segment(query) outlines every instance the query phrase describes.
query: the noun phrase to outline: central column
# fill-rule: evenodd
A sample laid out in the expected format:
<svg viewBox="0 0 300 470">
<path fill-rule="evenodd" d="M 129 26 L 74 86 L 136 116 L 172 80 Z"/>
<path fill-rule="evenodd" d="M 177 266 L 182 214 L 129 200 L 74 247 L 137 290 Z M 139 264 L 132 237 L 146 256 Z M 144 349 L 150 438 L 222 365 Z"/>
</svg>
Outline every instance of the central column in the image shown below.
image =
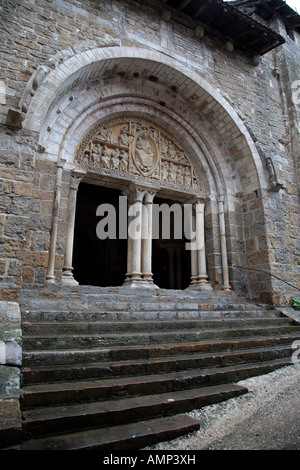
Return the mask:
<svg viewBox="0 0 300 470">
<path fill-rule="evenodd" d="M 79 185 L 85 173 L 78 171 L 74 171 L 71 176 L 69 197 L 68 206 L 67 232 L 65 249 L 64 264 L 62 275 L 62 283 L 69 285 L 78 285 L 78 282 L 74 279 L 73 274 L 72 260 L 73 256 L 73 251 L 74 229 L 75 223 L 76 207 L 77 193 Z"/>
<path fill-rule="evenodd" d="M 142 217 L 142 261 L 141 259 L 142 267 L 142 277 L 144 282 L 148 284 L 153 285 L 152 263 L 152 235 L 153 213 L 153 200 L 156 192 L 147 191 L 144 196 L 144 201 Z"/>
<path fill-rule="evenodd" d="M 205 237 L 205 226 L 204 217 L 205 203 L 199 200 L 194 204 L 195 216 L 195 240 L 194 249 L 191 250 L 191 258 L 192 272 L 190 288 L 194 289 L 205 290 L 212 290 L 212 287 L 208 281 L 206 260 Z"/>
<path fill-rule="evenodd" d="M 127 271 L 125 280 L 125 284 L 133 286 L 150 287 L 154 288 L 152 269 L 152 209 L 155 192 L 143 187 L 133 185 L 123 193 L 128 197 L 128 237 L 127 260 Z"/>
<path fill-rule="evenodd" d="M 128 204 L 128 239 L 127 262 L 127 270 L 125 282 L 134 284 L 142 282 L 141 260 L 142 244 L 142 222 L 144 191 L 137 187 L 133 187 L 127 192 Z"/>
</svg>

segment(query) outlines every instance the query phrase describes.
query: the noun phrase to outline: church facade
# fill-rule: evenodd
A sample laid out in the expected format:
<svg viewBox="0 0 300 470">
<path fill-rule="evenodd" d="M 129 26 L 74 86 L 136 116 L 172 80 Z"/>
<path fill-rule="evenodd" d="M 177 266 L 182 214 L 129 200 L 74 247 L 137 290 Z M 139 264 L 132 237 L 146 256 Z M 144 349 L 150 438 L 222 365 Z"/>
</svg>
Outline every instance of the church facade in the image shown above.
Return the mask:
<svg viewBox="0 0 300 470">
<path fill-rule="evenodd" d="M 2 69 L 0 79 L 1 202 L 0 215 L 0 283 L 2 344 L 15 343 L 20 346 L 21 318 L 18 308 L 24 288 L 42 290 L 50 286 L 140 286 L 152 289 L 187 289 L 232 292 L 262 304 L 287 305 L 300 287 L 300 195 L 300 16 L 281 0 L 223 2 L 219 0 L 162 1 L 108 0 L 103 1 L 35 0 L 2 0 L 1 8 Z M 4 356 L 2 363 L 20 364 L 18 347 L 9 362 Z"/>
</svg>

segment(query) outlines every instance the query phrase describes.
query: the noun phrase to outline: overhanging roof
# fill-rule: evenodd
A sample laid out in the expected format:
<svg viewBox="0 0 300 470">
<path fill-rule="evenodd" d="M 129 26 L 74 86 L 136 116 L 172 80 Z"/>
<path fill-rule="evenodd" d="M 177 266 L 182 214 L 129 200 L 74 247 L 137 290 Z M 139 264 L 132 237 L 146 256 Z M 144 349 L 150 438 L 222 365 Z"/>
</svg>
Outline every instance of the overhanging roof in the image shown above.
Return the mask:
<svg viewBox="0 0 300 470">
<path fill-rule="evenodd" d="M 270 21 L 273 17 L 276 14 L 280 16 L 285 24 L 287 28 L 293 28 L 300 32 L 300 15 L 294 10 L 283 0 L 236 0 L 229 3 L 244 11 L 244 12 L 248 14 L 255 13 L 265 20 Z"/>
<path fill-rule="evenodd" d="M 224 43 L 228 41 L 232 41 L 236 49 L 242 51 L 249 56 L 258 55 L 262 55 L 284 43 L 285 41 L 282 37 L 270 28 L 263 25 L 249 16 L 245 13 L 231 4 L 220 0 L 144 0 L 140 2 L 161 12 L 164 10 L 170 10 L 173 20 L 193 29 L 198 25 L 203 27 L 207 35 L 215 38 Z"/>
</svg>

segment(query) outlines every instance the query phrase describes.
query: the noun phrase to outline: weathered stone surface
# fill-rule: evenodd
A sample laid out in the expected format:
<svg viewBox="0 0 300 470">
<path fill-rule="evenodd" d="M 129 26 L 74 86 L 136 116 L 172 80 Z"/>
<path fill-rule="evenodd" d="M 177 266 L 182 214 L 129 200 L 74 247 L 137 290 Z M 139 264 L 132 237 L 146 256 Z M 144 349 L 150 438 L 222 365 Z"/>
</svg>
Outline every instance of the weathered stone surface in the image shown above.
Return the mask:
<svg viewBox="0 0 300 470">
<path fill-rule="evenodd" d="M 19 401 L 20 395 L 21 375 L 20 368 L 22 364 L 22 344 L 21 321 L 21 313 L 18 303 L 9 301 L 0 301 L 0 443 L 0 447 L 5 447 L 19 443 L 22 428 L 21 423 L 20 405 Z"/>
<path fill-rule="evenodd" d="M 20 408 L 19 400 L 11 398 L 0 398 L 0 448 L 8 448 L 19 444 L 21 439 L 22 433 L 21 415 Z"/>
<path fill-rule="evenodd" d="M 137 308 L 133 308 L 125 320 L 114 315 L 112 306 L 116 305 L 119 314 L 122 301 L 130 311 L 131 300 L 143 305 L 128 288 L 102 288 L 83 287 L 59 289 L 55 286 L 34 296 L 34 289 L 23 293 L 23 303 L 27 310 L 23 312 L 24 343 L 23 394 L 22 407 L 24 436 L 31 441 L 22 441 L 21 448 L 26 449 L 77 448 L 82 448 L 83 440 L 88 448 L 120 449 L 131 444 L 124 438 L 133 421 L 136 426 L 136 448 L 164 439 L 157 427 L 144 437 L 140 425 L 151 427 L 152 419 L 164 416 L 162 424 L 171 437 L 173 432 L 172 421 L 180 413 L 244 394 L 246 390 L 232 383 L 242 379 L 265 373 L 291 363 L 292 341 L 299 337 L 299 327 L 290 319 L 250 304 L 244 304 L 234 296 L 219 295 L 215 293 L 202 293 L 202 298 L 211 301 L 203 305 L 207 310 L 199 310 L 197 319 L 182 320 L 181 315 L 185 306 L 195 309 L 196 294 L 176 291 L 170 306 L 169 292 L 163 290 L 161 296 L 144 291 L 146 309 L 140 311 L 140 319 L 135 318 Z M 177 316 L 173 320 L 148 319 L 150 305 L 164 312 L 175 307 Z M 103 318 L 94 305 L 97 291 L 106 299 L 107 316 Z M 72 312 L 64 310 L 72 298 Z"/>
<path fill-rule="evenodd" d="M 147 97 L 186 117 L 188 125 L 200 119 L 196 126 L 204 131 L 206 119 L 214 136 L 214 144 L 207 142 L 209 155 L 217 154 L 215 166 L 220 167 L 227 194 L 226 233 L 231 286 L 243 293 L 251 291 L 251 295 L 263 301 L 286 302 L 291 291 L 280 281 L 268 276 L 261 282 L 255 282 L 256 274 L 237 271 L 233 264 L 271 271 L 299 285 L 298 258 L 299 195 L 297 187 L 297 147 L 299 141 L 296 130 L 299 119 L 299 106 L 294 102 L 292 85 L 299 76 L 299 37 L 295 30 L 295 42 L 289 38 L 280 19 L 272 20 L 270 26 L 285 37 L 287 44 L 263 56 L 258 66 L 254 68 L 243 55 L 216 43 L 199 29 L 185 28 L 171 17 L 167 23 L 152 9 L 141 9 L 132 2 L 102 2 L 97 7 L 80 2 L 74 6 L 71 1 L 62 3 L 55 0 L 51 4 L 51 17 L 48 2 L 36 4 L 15 4 L 13 8 L 3 6 L 1 27 L 4 40 L 2 63 L 6 82 L 6 107 L 12 110 L 20 105 L 26 117 L 31 111 L 31 100 L 36 102 L 35 126 L 40 124 L 47 107 L 42 100 L 60 84 L 59 98 L 53 107 L 53 114 L 44 125 L 43 138 L 24 121 L 22 130 L 1 128 L 1 151 L 2 201 L 0 205 L 0 233 L 5 251 L 1 256 L 0 275 L 3 282 L 3 296 L 14 296 L 14 287 L 23 284 L 44 283 L 48 261 L 35 263 L 35 256 L 21 256 L 21 252 L 41 252 L 36 242 L 37 234 L 44 239 L 42 251 L 48 251 L 56 177 L 55 161 L 65 131 L 75 119 L 79 110 L 93 105 L 96 96 L 109 97 L 108 80 L 119 77 L 113 93 L 122 93 L 125 80 L 128 94 L 134 97 L 139 89 Z M 219 288 L 223 281 L 219 242 L 218 213 L 213 201 L 215 196 L 211 188 L 212 201 L 206 208 L 206 229 L 208 274 L 213 286 Z M 144 46 L 149 50 L 148 69 L 144 72 L 140 59 L 124 59 L 117 67 L 105 70 L 103 77 L 93 70 L 85 76 L 83 70 L 91 62 L 97 64 L 105 47 L 122 47 L 126 58 L 127 51 L 137 57 Z M 69 172 L 63 173 L 55 277 L 59 280 L 63 263 L 69 188 Z M 227 105 L 222 108 L 205 92 L 192 81 L 182 86 L 182 77 L 176 69 L 159 63 L 158 54 L 162 51 L 179 63 L 186 74 L 202 80 L 208 77 L 211 87 L 227 99 Z M 235 110 L 257 145 L 262 165 L 256 170 L 240 130 L 232 125 L 228 106 Z M 257 170 L 262 180 L 282 181 L 281 189 L 276 192 L 266 190 L 268 185 L 257 185 Z M 71 73 L 78 73 L 78 80 L 71 87 L 66 78 Z M 81 80 L 82 75 L 88 81 L 98 78 L 87 91 Z M 169 131 L 180 128 L 170 121 L 167 125 Z M 287 98 L 286 111 L 281 97 L 283 92 Z M 13 28 L 17 16 L 21 29 Z M 16 269 L 17 261 L 23 263 L 23 270 Z M 76 83 L 84 86 L 79 90 Z M 11 284 L 11 295 L 7 289 Z"/>
</svg>

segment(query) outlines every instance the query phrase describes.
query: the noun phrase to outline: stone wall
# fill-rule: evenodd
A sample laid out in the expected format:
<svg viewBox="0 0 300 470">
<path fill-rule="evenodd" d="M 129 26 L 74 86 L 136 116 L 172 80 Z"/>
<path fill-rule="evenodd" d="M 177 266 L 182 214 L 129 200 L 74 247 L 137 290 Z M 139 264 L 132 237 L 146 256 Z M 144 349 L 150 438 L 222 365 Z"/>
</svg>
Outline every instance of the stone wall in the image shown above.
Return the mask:
<svg viewBox="0 0 300 470">
<path fill-rule="evenodd" d="M 21 431 L 21 420 L 19 400 L 20 398 L 20 369 L 22 362 L 22 345 L 21 322 L 21 315 L 18 303 L 14 302 L 10 302 L 0 301 L 0 448 L 10 446 L 19 442 Z"/>
<path fill-rule="evenodd" d="M 1 4 L 1 34 L 3 45 L 0 55 L 2 68 L 1 82 L 5 84 L 5 98 L 1 97 L 0 180 L 0 274 L 2 299 L 18 301 L 21 285 L 45 284 L 56 175 L 56 163 L 49 161 L 47 154 L 39 153 L 39 133 L 20 127 L 20 121 L 7 111 L 18 110 L 21 97 L 26 87 L 31 98 L 36 92 L 37 83 L 30 81 L 33 73 L 42 65 L 54 71 L 53 57 L 59 53 L 61 62 L 77 53 L 97 47 L 118 46 L 143 48 L 160 53 L 183 64 L 186 70 L 205 80 L 225 98 L 247 128 L 260 155 L 264 174 L 269 181 L 269 188 L 259 188 L 254 180 L 252 163 L 240 158 L 241 149 L 230 144 L 231 138 L 220 125 L 218 130 L 220 139 L 230 152 L 233 173 L 238 175 L 244 192 L 227 195 L 227 241 L 232 286 L 239 285 L 239 290 L 265 302 L 288 302 L 293 289 L 262 273 L 246 273 L 233 268 L 234 264 L 272 271 L 299 286 L 299 192 L 297 171 L 299 108 L 295 104 L 291 110 L 291 82 L 300 78 L 298 44 L 287 37 L 280 21 L 272 25 L 285 35 L 286 44 L 262 57 L 258 67 L 251 65 L 248 58 L 237 52 L 226 52 L 223 45 L 208 37 L 198 39 L 193 31 L 173 21 L 165 21 L 156 12 L 133 1 L 120 1 L 14 0 L 3 0 Z M 62 267 L 64 248 L 70 172 L 66 170 L 63 174 L 62 194 L 55 269 L 58 277 Z M 216 282 L 221 282 L 220 263 L 216 266 L 215 261 L 220 255 L 215 239 L 217 235 L 217 206 L 213 203 L 207 214 L 208 242 L 212 247 L 209 255 L 209 272 Z M 199 97 L 191 89 L 190 103 L 196 102 Z M 205 109 L 207 122 L 210 116 L 209 105 Z M 107 79 L 115 72 L 105 70 Z M 27 103 L 23 101 L 23 112 L 27 111 Z M 181 98 L 178 93 L 176 98 L 179 104 Z M 171 85 L 173 78 L 170 74 L 169 79 Z"/>
</svg>

